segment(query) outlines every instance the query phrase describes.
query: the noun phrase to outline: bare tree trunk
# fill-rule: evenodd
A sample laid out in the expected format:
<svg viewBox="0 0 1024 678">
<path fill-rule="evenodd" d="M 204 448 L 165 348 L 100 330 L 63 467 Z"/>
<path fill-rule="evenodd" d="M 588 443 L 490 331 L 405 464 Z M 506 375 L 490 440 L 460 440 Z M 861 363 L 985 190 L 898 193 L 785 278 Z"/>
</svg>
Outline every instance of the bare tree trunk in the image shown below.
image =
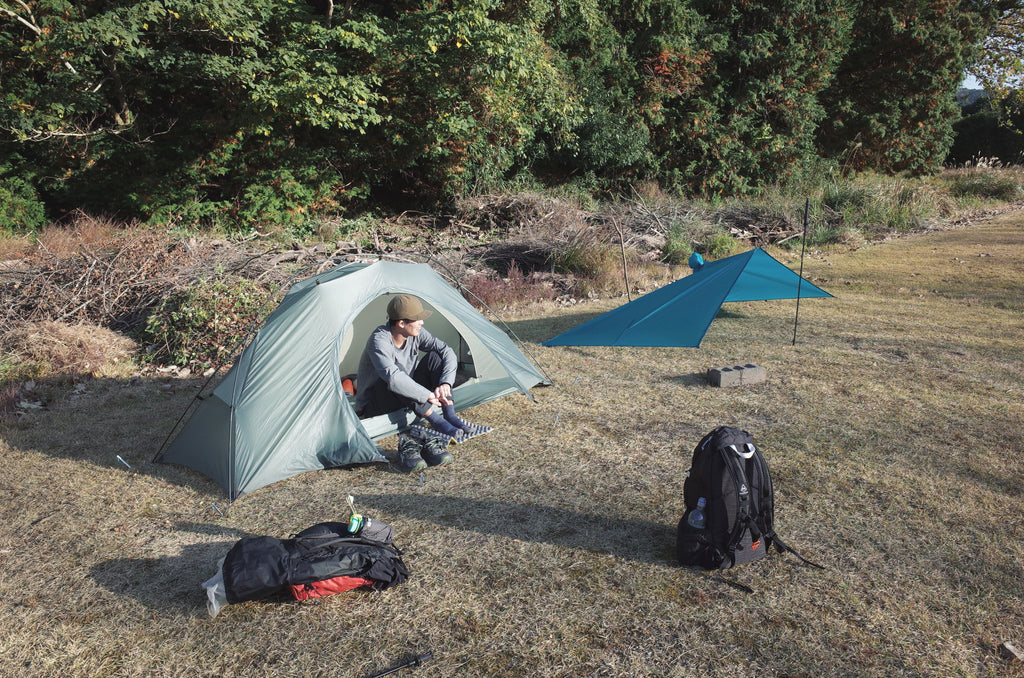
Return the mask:
<svg viewBox="0 0 1024 678">
<path fill-rule="evenodd" d="M 617 218 L 613 218 L 612 223 L 619 236 L 620 248 L 624 280 L 627 294 L 627 300 L 631 302 L 631 294 L 628 276 L 627 265 L 625 251 L 625 241 L 622 229 Z"/>
</svg>

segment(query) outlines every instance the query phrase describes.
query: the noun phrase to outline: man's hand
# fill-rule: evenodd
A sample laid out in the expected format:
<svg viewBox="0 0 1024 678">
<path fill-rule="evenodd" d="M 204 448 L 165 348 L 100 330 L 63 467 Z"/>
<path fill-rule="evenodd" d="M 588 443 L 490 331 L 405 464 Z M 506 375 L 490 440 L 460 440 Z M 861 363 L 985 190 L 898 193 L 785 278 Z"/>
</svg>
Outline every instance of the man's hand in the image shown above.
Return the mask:
<svg viewBox="0 0 1024 678">
<path fill-rule="evenodd" d="M 441 405 L 449 405 L 453 404 L 451 385 L 443 383 L 433 390 L 432 398 L 428 399 L 432 404 Z"/>
</svg>

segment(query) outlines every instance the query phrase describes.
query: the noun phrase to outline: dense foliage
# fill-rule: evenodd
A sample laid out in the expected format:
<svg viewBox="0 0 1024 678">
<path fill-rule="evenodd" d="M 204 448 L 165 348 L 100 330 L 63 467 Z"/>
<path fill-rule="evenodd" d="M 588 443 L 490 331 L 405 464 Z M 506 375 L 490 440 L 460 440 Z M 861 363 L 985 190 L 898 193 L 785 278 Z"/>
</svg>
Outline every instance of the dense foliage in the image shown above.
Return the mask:
<svg viewBox="0 0 1024 678">
<path fill-rule="evenodd" d="M 146 356 L 148 360 L 185 366 L 206 368 L 227 363 L 236 355 L 240 345 L 266 314 L 268 292 L 262 285 L 244 278 L 225 275 L 211 280 L 202 280 L 162 300 L 152 309 L 138 335 L 146 347 Z"/>
<path fill-rule="evenodd" d="M 855 20 L 850 50 L 846 53 L 831 87 L 821 95 L 829 115 L 819 131 L 819 143 L 825 155 L 841 158 L 848 169 L 881 169 L 891 171 L 927 172 L 937 170 L 953 142 L 952 125 L 959 111 L 953 95 L 987 30 L 996 17 L 993 4 L 958 0 L 881 0 L 865 4 Z"/>
<path fill-rule="evenodd" d="M 1024 78 L 1024 2 L 1015 2 L 1000 3 L 996 10 L 998 14 L 997 19 L 987 32 L 977 59 L 969 68 L 969 72 L 976 77 L 985 91 L 991 94 L 998 101 L 1010 98 L 1016 98 L 1011 104 L 1016 112 L 1022 111 L 1019 93 L 1019 88 Z"/>
<path fill-rule="evenodd" d="M 962 106 L 962 117 L 954 125 L 956 138 L 946 162 L 956 165 L 981 162 L 1024 165 L 1024 93 L 1018 92 L 995 102 L 988 96 L 982 96 Z"/>
<path fill-rule="evenodd" d="M 665 103 L 665 117 L 656 128 L 661 174 L 687 190 L 704 195 L 733 194 L 787 178 L 790 173 L 812 164 L 815 156 L 814 134 L 825 112 L 818 100 L 821 90 L 831 82 L 840 57 L 846 52 L 851 19 L 845 3 L 831 0 L 785 0 L 781 2 L 753 2 L 745 0 L 722 2 L 709 1 L 696 4 L 708 25 L 699 42 L 707 47 L 706 59 L 690 90 L 680 91 Z"/>
<path fill-rule="evenodd" d="M 653 180 L 695 196 L 741 194 L 829 160 L 884 171 L 932 171 L 951 144 L 957 81 L 1008 0 L 954 0 L 866 3 L 861 0 L 621 0 L 410 2 L 255 0 L 3 0 L 0 4 L 0 154 L 0 229 L 36 228 L 45 204 L 51 218 L 75 208 L 171 224 L 234 224 L 248 229 L 280 224 L 299 233 L 315 219 L 335 215 L 368 198 L 393 205 L 409 199 L 434 200 L 511 181 L 577 182 L 608 189 L 628 181 Z"/>
</svg>

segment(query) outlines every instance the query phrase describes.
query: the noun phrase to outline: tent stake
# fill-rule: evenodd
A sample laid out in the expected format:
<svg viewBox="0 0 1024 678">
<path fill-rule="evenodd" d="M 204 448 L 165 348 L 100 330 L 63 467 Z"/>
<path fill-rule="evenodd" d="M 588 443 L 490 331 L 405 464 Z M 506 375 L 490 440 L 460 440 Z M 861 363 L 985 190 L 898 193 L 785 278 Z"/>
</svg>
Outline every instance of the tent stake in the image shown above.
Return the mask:
<svg viewBox="0 0 1024 678">
<path fill-rule="evenodd" d="M 366 678 L 378 678 L 395 673 L 403 669 L 414 666 L 418 666 L 433 658 L 433 651 L 429 651 L 416 656 L 409 661 L 402 664 L 380 672 L 374 673 Z"/>
<path fill-rule="evenodd" d="M 794 329 L 792 345 L 795 346 L 797 334 L 797 327 L 798 323 L 802 281 L 803 281 L 803 269 L 804 255 L 806 247 L 809 207 L 809 198 L 805 198 L 805 209 L 800 264 L 799 278 L 798 278 L 796 310 L 794 322 Z"/>
</svg>

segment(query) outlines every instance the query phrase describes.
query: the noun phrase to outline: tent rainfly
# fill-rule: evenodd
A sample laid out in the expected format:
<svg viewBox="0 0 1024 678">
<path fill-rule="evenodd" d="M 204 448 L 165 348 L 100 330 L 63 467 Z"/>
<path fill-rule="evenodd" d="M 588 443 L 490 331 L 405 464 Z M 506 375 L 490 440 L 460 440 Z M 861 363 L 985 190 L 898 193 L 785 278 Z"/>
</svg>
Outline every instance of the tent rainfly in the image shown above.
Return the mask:
<svg viewBox="0 0 1024 678">
<path fill-rule="evenodd" d="M 454 391 L 456 406 L 460 411 L 517 391 L 529 395 L 531 386 L 550 383 L 503 331 L 482 315 L 427 264 L 380 261 L 372 263 L 346 263 L 294 285 L 241 354 L 224 379 L 197 407 L 185 426 L 155 461 L 182 464 L 207 475 L 223 488 L 231 500 L 273 482 L 308 471 L 353 464 L 386 461 L 374 441 L 411 426 L 415 415 L 406 409 L 360 421 L 352 407 L 354 400 L 343 391 L 342 378 L 355 373 L 367 337 L 375 327 L 386 322 L 386 305 L 395 294 L 416 294 L 433 313 L 427 324 L 430 331 L 454 349 L 459 359 L 458 383 Z"/>
<path fill-rule="evenodd" d="M 575 327 L 544 342 L 548 346 L 613 346 L 698 347 L 723 302 L 798 298 L 827 297 L 833 296 L 807 281 L 760 248 L 756 249 L 705 264 L 689 275 Z"/>
</svg>

